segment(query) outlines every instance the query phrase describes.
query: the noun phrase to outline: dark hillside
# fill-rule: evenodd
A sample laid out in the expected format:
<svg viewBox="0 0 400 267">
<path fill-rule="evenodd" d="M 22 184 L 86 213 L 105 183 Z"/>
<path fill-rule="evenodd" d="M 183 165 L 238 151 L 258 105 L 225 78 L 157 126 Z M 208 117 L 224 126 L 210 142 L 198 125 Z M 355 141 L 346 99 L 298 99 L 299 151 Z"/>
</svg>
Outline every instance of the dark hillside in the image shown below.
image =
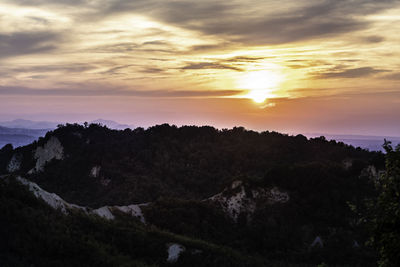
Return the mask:
<svg viewBox="0 0 400 267">
<path fill-rule="evenodd" d="M 167 255 L 166 244 L 173 242 L 178 242 L 186 246 L 187 250 L 182 256 L 180 261 L 173 266 L 187 266 L 188 261 L 193 266 L 262 266 L 266 265 L 280 266 L 277 264 L 246 256 L 227 247 L 219 246 L 199 240 L 191 239 L 160 230 L 155 227 L 146 228 L 134 221 L 121 218 L 115 221 L 107 221 L 96 216 L 90 216 L 77 212 L 67 216 L 58 211 L 53 210 L 42 201 L 37 199 L 23 186 L 17 183 L 12 176 L 7 178 L 1 177 L 0 182 L 0 267 L 16 267 L 35 266 L 42 267 L 63 266 L 116 266 L 137 267 L 172 266 L 166 262 Z M 201 256 L 191 252 L 201 250 Z"/>
<path fill-rule="evenodd" d="M 358 173 L 367 165 L 383 166 L 383 154 L 370 152 L 332 141 L 328 142 L 321 138 L 308 140 L 303 136 L 288 136 L 273 132 L 258 133 L 240 128 L 219 131 L 211 127 L 201 127 L 187 126 L 179 128 L 167 125 L 159 125 L 145 130 L 141 128 L 119 131 L 93 124 L 88 127 L 77 125 L 67 125 L 47 134 L 45 138 L 30 146 L 16 149 L 15 153 L 24 155 L 20 173 L 26 173 L 34 167 L 33 150 L 38 146 L 42 146 L 53 136 L 58 137 L 63 147 L 65 156 L 63 161 L 53 161 L 46 165 L 45 171 L 32 175 L 31 179 L 37 182 L 47 190 L 58 194 L 68 201 L 73 201 L 81 205 L 100 206 L 107 204 L 124 204 L 154 201 L 160 197 L 176 197 L 186 199 L 204 199 L 221 191 L 226 186 L 239 177 L 245 177 L 258 180 L 262 179 L 264 184 L 275 183 L 285 187 L 302 190 L 296 183 L 307 184 L 306 179 L 318 179 L 313 183 L 335 183 L 332 179 Z M 337 173 L 329 173 L 333 178 L 328 179 L 325 175 L 313 178 L 307 177 L 307 168 L 315 171 L 322 170 L 327 166 Z M 288 172 L 299 167 L 303 169 L 302 177 L 290 176 Z M 90 177 L 91 169 L 96 166 L 100 167 L 98 179 Z M 283 169 L 287 172 L 274 176 Z M 345 164 L 351 165 L 346 171 Z"/>
<path fill-rule="evenodd" d="M 242 127 L 220 130 L 208 127 L 158 125 L 145 130 L 141 128 L 118 131 L 95 124 L 87 125 L 70 124 L 60 127 L 30 145 L 14 149 L 10 145 L 0 149 L 0 173 L 20 175 L 36 183 L 49 192 L 55 193 L 70 203 L 97 208 L 108 205 L 126 205 L 142 203 L 150 203 L 141 208 L 148 226 L 181 235 L 191 240 L 201 240 L 231 249 L 252 257 L 280 262 L 283 258 L 287 264 L 316 264 L 325 262 L 336 265 L 367 266 L 374 265 L 375 255 L 365 244 L 367 236 L 363 228 L 359 226 L 359 217 L 350 209 L 350 205 L 357 205 L 376 195 L 374 184 L 380 170 L 384 168 L 384 153 L 371 152 L 333 141 L 328 141 L 323 137 L 308 139 L 302 135 L 290 136 L 268 131 L 260 133 L 246 130 Z M 312 245 L 315 240 L 322 240 L 316 245 Z"/>
</svg>

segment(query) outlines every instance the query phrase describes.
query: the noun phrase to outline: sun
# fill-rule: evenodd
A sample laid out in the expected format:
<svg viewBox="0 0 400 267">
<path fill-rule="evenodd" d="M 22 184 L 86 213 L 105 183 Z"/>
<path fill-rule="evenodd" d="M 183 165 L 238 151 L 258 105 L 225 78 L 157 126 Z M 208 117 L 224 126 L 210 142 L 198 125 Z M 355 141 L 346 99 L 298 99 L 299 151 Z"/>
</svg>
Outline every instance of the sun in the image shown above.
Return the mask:
<svg viewBox="0 0 400 267">
<path fill-rule="evenodd" d="M 244 96 L 251 99 L 257 103 L 263 103 L 266 99 L 275 96 L 271 93 L 277 89 L 279 85 L 282 81 L 282 76 L 278 73 L 274 71 L 266 70 L 259 71 L 255 71 L 247 72 L 239 79 L 238 86 L 243 89 L 247 89 L 249 92 Z"/>
<path fill-rule="evenodd" d="M 251 99 L 255 102 L 258 103 L 262 103 L 268 98 L 271 96 L 269 91 L 264 90 L 251 90 L 246 96 L 246 97 Z"/>
</svg>

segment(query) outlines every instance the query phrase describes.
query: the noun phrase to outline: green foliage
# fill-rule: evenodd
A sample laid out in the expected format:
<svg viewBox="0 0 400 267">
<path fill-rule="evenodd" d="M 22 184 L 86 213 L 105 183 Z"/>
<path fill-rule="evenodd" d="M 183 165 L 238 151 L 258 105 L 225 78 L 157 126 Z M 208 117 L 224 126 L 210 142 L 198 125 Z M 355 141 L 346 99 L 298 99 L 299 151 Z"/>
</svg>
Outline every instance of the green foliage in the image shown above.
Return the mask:
<svg viewBox="0 0 400 267">
<path fill-rule="evenodd" d="M 25 174 L 35 166 L 33 155 L 37 146 L 43 146 L 51 136 L 58 137 L 64 148 L 64 160 L 50 162 L 43 173 L 33 175 L 29 178 L 38 183 L 48 191 L 59 194 L 68 201 L 83 205 L 98 207 L 109 203 L 123 205 L 134 203 L 152 202 L 161 197 L 202 200 L 221 191 L 238 177 L 247 177 L 251 179 L 261 179 L 275 170 L 293 166 L 310 165 L 323 169 L 327 165 L 343 169 L 343 161 L 350 160 L 355 163 L 359 161 L 359 167 L 351 169 L 353 176 L 357 176 L 356 172 L 369 164 L 383 165 L 383 157 L 381 153 L 369 152 L 334 142 L 329 142 L 322 138 L 309 139 L 301 136 L 292 137 L 274 132 L 259 132 L 248 131 L 241 127 L 234 128 L 230 130 L 218 130 L 212 127 L 183 126 L 179 128 L 165 124 L 152 127 L 147 129 L 139 128 L 132 130 L 117 131 L 95 124 L 84 126 L 76 124 L 68 124 L 50 132 L 38 142 L 26 147 L 18 148 L 13 152 L 24 156 L 20 173 Z M 101 166 L 99 180 L 90 176 L 90 171 L 93 166 Z M 288 177 L 280 184 L 290 187 L 294 178 Z M 109 186 L 104 186 L 104 179 L 110 181 Z M 275 183 L 281 178 L 275 177 Z M 333 178 L 330 183 L 335 183 Z"/>
<path fill-rule="evenodd" d="M 182 258 L 174 266 L 196 266 L 262 266 L 264 261 L 244 255 L 228 247 L 178 235 L 163 231 L 153 226 L 148 227 L 138 224 L 134 221 L 121 218 L 114 221 L 107 221 L 96 216 L 89 216 L 80 212 L 76 212 L 66 215 L 52 209 L 42 201 L 34 197 L 32 193 L 10 176 L 0 181 L 0 266 L 10 267 L 19 266 L 134 266 L 142 267 L 149 266 L 171 266 L 166 262 L 167 254 L 166 245 L 171 242 L 184 245 L 187 249 Z M 192 253 L 200 250 L 200 254 Z"/>
<path fill-rule="evenodd" d="M 379 266 L 389 267 L 394 266 L 400 266 L 400 183 L 400 145 L 393 149 L 389 142 L 385 142 L 384 147 L 386 151 L 386 171 L 380 178 L 378 186 L 380 193 L 377 199 L 375 206 L 370 209 L 370 225 L 372 229 L 372 242 L 376 247 L 380 257 Z"/>
<path fill-rule="evenodd" d="M 95 124 L 88 125 L 68 124 L 59 127 L 31 145 L 15 149 L 3 148 L 0 152 L 0 174 L 6 173 L 6 165 L 14 154 L 21 154 L 22 166 L 19 172 L 48 191 L 56 193 L 68 202 L 93 207 L 152 202 L 143 209 L 149 226 L 145 227 L 123 214 L 111 222 L 77 213 L 70 216 L 64 216 L 52 210 L 14 184 L 8 194 L 6 188 L 0 206 L 8 220 L 3 220 L 1 233 L 12 246 L 2 246 L 3 256 L 9 266 L 33 264 L 43 266 L 58 265 L 65 266 L 76 265 L 116 266 L 142 264 L 165 265 L 166 243 L 177 242 L 189 248 L 175 266 L 288 266 L 296 263 L 317 265 L 322 262 L 335 265 L 370 266 L 374 261 L 374 254 L 363 246 L 357 250 L 351 246 L 356 239 L 361 245 L 367 235 L 353 223 L 359 219 L 350 209 L 348 203 L 358 206 L 366 198 L 372 198 L 376 193 L 371 177 L 362 174 L 369 164 L 383 169 L 384 154 L 355 148 L 323 138 L 308 139 L 302 135 L 290 136 L 268 131 L 260 133 L 246 130 L 242 127 L 220 130 L 210 127 L 160 125 L 144 129 L 117 131 Z M 250 220 L 243 214 L 236 224 L 216 206 L 204 200 L 230 186 L 234 180 L 242 180 L 247 190 L 277 187 L 290 195 L 290 202 L 281 204 L 257 203 L 257 209 Z M 42 173 L 27 174 L 35 165 L 34 153 L 36 148 L 45 144 L 53 135 L 59 139 L 64 149 L 64 159 L 49 162 Z M 325 246 L 321 250 L 309 246 L 316 236 L 322 236 Z M 101 166 L 99 177 L 92 177 L 91 168 Z M 201 249 L 201 255 L 193 253 L 194 249 Z M 57 262 L 70 257 L 64 265 Z"/>
<path fill-rule="evenodd" d="M 0 246 L 0 266 L 118 266 L 148 266 L 139 256 L 135 255 L 138 261 L 118 250 L 122 240 L 116 240 L 121 229 L 108 222 L 80 214 L 66 216 L 52 209 L 44 203 L 36 199 L 26 188 L 19 184 L 13 179 L 7 179 L 7 181 L 0 181 L 0 235 L 1 239 Z M 124 233 L 124 236 L 136 237 L 127 242 L 142 249 L 148 244 L 139 242 L 138 237 L 130 232 Z"/>
</svg>

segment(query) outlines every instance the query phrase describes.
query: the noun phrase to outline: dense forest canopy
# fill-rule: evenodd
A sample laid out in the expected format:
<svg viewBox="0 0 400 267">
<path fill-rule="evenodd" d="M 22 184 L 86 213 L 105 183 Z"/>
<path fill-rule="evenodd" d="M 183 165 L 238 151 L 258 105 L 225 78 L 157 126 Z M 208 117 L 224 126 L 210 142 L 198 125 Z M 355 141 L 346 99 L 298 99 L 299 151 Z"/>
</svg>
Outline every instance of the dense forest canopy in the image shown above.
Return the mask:
<svg viewBox="0 0 400 267">
<path fill-rule="evenodd" d="M 379 168 L 383 167 L 383 154 L 376 152 L 370 152 L 333 141 L 327 141 L 322 137 L 309 140 L 302 135 L 294 136 L 283 135 L 276 132 L 260 132 L 248 131 L 241 127 L 220 130 L 210 127 L 183 126 L 179 128 L 165 124 L 147 128 L 127 129 L 123 131 L 111 130 L 98 124 L 93 124 L 85 126 L 74 124 L 60 127 L 31 145 L 11 151 L 5 146 L 3 156 L 9 160 L 13 154 L 23 158 L 20 173 L 26 173 L 35 166 L 34 151 L 37 147 L 42 146 L 53 136 L 57 137 L 62 144 L 65 156 L 63 161 L 54 161 L 47 165 L 45 172 L 34 174 L 31 178 L 45 188 L 79 204 L 98 206 L 110 203 L 115 204 L 142 203 L 156 200 L 160 197 L 177 197 L 187 199 L 203 199 L 219 192 L 233 181 L 239 179 L 247 179 L 266 184 L 275 184 L 289 188 L 314 183 L 311 179 L 329 180 L 326 174 L 316 172 L 338 172 L 346 172 L 346 175 L 357 174 L 366 166 L 373 165 Z M 102 186 L 99 179 L 90 179 L 90 170 L 96 166 L 101 166 L 100 176 L 109 181 L 108 186 Z M 6 172 L 5 165 L 8 160 L 3 160 L 2 172 Z"/>
<path fill-rule="evenodd" d="M 204 266 L 233 266 L 229 254 L 236 253 L 243 267 L 247 264 L 264 266 L 266 262 L 286 265 L 293 264 L 317 264 L 323 262 L 342 265 L 373 266 L 377 256 L 372 248 L 365 245 L 369 238 L 365 228 L 361 226 L 359 214 L 352 211 L 351 206 L 362 206 L 367 198 L 372 199 L 379 195 L 375 184 L 385 166 L 385 155 L 379 152 L 372 152 L 333 141 L 328 141 L 323 137 L 308 139 L 301 135 L 291 136 L 269 131 L 261 132 L 250 131 L 240 127 L 220 130 L 210 127 L 158 125 L 147 129 L 140 128 L 118 131 L 96 124 L 64 124 L 30 145 L 14 149 L 11 145 L 0 149 L 0 173 L 7 176 L 22 176 L 40 185 L 44 190 L 55 193 L 70 203 L 96 208 L 108 205 L 124 205 L 148 203 L 142 208 L 147 225 L 121 215 L 113 223 L 91 218 L 79 213 L 72 216 L 57 215 L 56 211 L 42 211 L 45 206 L 35 206 L 31 214 L 24 206 L 32 202 L 32 198 L 27 203 L 21 188 L 11 182 L 2 183 L 3 196 L 9 194 L 7 205 L 3 199 L 3 209 L 12 206 L 22 208 L 23 215 L 16 211 L 3 213 L 17 222 L 18 230 L 2 232 L 10 238 L 25 239 L 19 232 L 26 228 L 23 216 L 29 220 L 50 220 L 62 225 L 74 225 L 75 232 L 85 231 L 86 227 L 94 227 L 87 240 L 75 240 L 85 249 L 93 253 L 112 253 L 110 260 L 162 265 L 165 254 L 161 254 L 149 260 L 150 249 L 137 256 L 117 242 L 128 242 L 113 236 L 123 230 L 136 232 L 128 248 L 133 249 L 140 235 L 142 242 L 160 249 L 172 234 L 179 235 L 179 240 L 187 246 L 197 247 L 204 242 L 208 244 L 202 246 Z M 247 196 L 249 210 L 243 210 L 232 218 L 215 198 L 228 200 L 240 195 Z M 281 194 L 287 198 L 283 201 L 271 201 L 271 197 L 257 197 L 261 194 Z M 59 230 L 49 230 L 44 242 L 53 235 L 57 243 L 60 234 Z M 103 247 L 103 242 L 111 234 L 116 242 L 109 247 Z M 149 231 L 157 231 L 163 237 L 149 238 Z M 39 218 L 43 212 L 52 218 Z M 6 221 L 3 228 L 8 230 L 10 221 Z M 316 239 L 321 241 L 320 245 L 312 245 Z M 18 254 L 20 243 L 14 244 Z M 36 260 L 24 254 L 24 259 Z M 174 264 L 183 264 L 184 258 Z M 55 154 L 46 160 L 49 153 Z M 192 260 L 193 255 L 185 259 Z M 7 191 L 11 184 L 12 191 Z M 93 238 L 93 243 L 86 243 Z"/>
</svg>

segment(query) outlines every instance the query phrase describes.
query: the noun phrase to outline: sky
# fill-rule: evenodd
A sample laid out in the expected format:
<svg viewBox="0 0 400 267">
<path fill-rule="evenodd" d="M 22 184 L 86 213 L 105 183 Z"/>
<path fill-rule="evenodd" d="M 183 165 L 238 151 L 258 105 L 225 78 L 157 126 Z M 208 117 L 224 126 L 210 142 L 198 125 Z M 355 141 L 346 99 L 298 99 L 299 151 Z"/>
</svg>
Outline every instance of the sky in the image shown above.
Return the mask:
<svg viewBox="0 0 400 267">
<path fill-rule="evenodd" d="M 25 119 L 75 122 L 103 118 L 144 127 L 162 123 L 182 125 L 211 125 L 221 128 L 240 126 L 256 130 L 272 130 L 290 133 L 326 133 L 400 136 L 400 0 L 291 0 L 269 1 L 241 0 L 222 1 L 146 0 L 0 0 L 0 120 Z"/>
</svg>

